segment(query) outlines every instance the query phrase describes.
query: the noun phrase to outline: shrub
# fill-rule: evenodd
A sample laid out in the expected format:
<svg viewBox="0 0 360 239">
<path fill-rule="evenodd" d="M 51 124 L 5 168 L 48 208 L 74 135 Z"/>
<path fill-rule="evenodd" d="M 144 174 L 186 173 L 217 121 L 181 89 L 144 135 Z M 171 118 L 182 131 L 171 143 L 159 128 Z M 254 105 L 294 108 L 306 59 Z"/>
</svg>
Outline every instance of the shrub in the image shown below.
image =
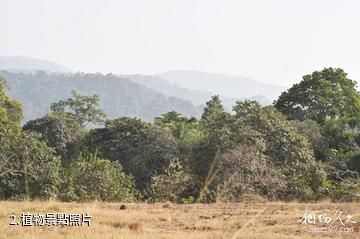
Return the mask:
<svg viewBox="0 0 360 239">
<path fill-rule="evenodd" d="M 43 199 L 56 198 L 59 181 L 60 158 L 56 156 L 54 150 L 46 145 L 46 143 L 40 140 L 40 135 L 34 133 L 24 132 L 18 133 L 9 133 L 4 137 L 0 137 L 0 197 L 6 199 L 10 198 L 25 199 L 35 199 L 39 198 Z"/>
<path fill-rule="evenodd" d="M 96 154 L 89 154 L 91 155 L 81 156 L 77 159 L 72 161 L 62 172 L 62 179 L 61 191 L 59 196 L 61 200 L 69 201 L 73 200 L 78 201 L 90 201 L 94 200 L 113 201 L 131 201 L 135 200 L 135 196 L 134 183 L 132 178 L 124 173 L 119 162 L 111 162 L 108 160 L 98 158 Z"/>
<path fill-rule="evenodd" d="M 188 195 L 193 187 L 194 182 L 191 176 L 185 172 L 178 159 L 173 159 L 165 170 L 165 173 L 152 177 L 151 183 L 149 187 L 149 196 L 151 201 L 165 201 L 180 202 L 184 202 L 186 196 L 191 202 L 193 197 Z"/>
</svg>

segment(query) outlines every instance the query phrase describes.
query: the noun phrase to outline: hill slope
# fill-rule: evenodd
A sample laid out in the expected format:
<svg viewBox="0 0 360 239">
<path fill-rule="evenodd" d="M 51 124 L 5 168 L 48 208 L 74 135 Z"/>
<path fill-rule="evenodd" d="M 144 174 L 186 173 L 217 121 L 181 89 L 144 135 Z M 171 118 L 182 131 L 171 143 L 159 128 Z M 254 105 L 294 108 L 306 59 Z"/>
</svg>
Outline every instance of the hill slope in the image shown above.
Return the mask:
<svg viewBox="0 0 360 239">
<path fill-rule="evenodd" d="M 271 101 L 272 101 L 278 97 L 282 91 L 284 91 L 286 87 L 269 84 L 262 83 L 248 78 L 242 77 L 237 77 L 229 76 L 221 74 L 201 72 L 197 71 L 168 71 L 170 72 L 161 73 L 156 75 L 170 82 L 178 85 L 182 87 L 194 90 L 198 90 L 200 89 L 204 91 L 215 92 L 225 97 L 234 98 L 262 98 L 264 97 Z"/>
<path fill-rule="evenodd" d="M 52 72 L 60 72 L 64 73 L 67 72 L 71 72 L 71 70 L 63 65 L 46 60 L 39 59 L 21 56 L 0 56 L 0 70 L 7 70 L 17 72 L 34 72 L 39 70 L 43 71 Z"/>
<path fill-rule="evenodd" d="M 141 84 L 149 88 L 159 92 L 165 95 L 175 97 L 186 100 L 190 100 L 194 105 L 204 105 L 210 99 L 212 95 L 219 94 L 218 90 L 214 90 L 214 92 L 202 90 L 190 89 L 182 87 L 178 83 L 173 83 L 158 76 L 142 75 L 137 74 L 135 75 L 124 75 L 121 77 L 127 78 L 134 82 Z M 238 95 L 238 97 L 227 97 L 220 94 L 220 97 L 227 111 L 231 111 L 237 100 L 249 99 L 258 101 L 261 105 L 269 105 L 273 101 L 261 95 L 254 95 L 248 96 Z M 184 80 L 185 84 L 187 80 Z M 202 86 L 202 87 L 206 88 L 206 86 Z"/>
<path fill-rule="evenodd" d="M 101 106 L 111 119 L 122 116 L 135 116 L 150 121 L 155 117 L 163 113 L 174 110 L 189 116 L 200 116 L 202 109 L 201 107 L 196 107 L 189 101 L 182 100 L 174 97 L 168 97 L 162 94 L 126 79 L 110 74 L 105 75 L 99 74 L 87 74 L 83 73 L 71 74 L 58 74 L 41 72 L 37 72 L 33 74 L 27 73 L 14 73 L 6 71 L 0 72 L 6 80 L 9 90 L 9 95 L 21 101 L 24 105 L 25 117 L 25 121 L 43 116 L 49 109 L 50 104 L 59 100 L 69 98 L 71 90 L 76 90 L 82 94 L 87 95 L 97 94 L 101 96 Z"/>
<path fill-rule="evenodd" d="M 211 95 L 212 96 L 216 94 L 208 91 L 194 90 L 188 89 L 169 82 L 168 81 L 156 76 L 146 75 L 124 75 L 124 77 L 129 79 L 134 82 L 138 83 L 165 95 L 191 101 L 194 105 L 203 106 L 207 101 L 211 99 Z M 235 103 L 239 99 L 220 96 L 222 102 L 227 110 L 230 112 Z"/>
</svg>

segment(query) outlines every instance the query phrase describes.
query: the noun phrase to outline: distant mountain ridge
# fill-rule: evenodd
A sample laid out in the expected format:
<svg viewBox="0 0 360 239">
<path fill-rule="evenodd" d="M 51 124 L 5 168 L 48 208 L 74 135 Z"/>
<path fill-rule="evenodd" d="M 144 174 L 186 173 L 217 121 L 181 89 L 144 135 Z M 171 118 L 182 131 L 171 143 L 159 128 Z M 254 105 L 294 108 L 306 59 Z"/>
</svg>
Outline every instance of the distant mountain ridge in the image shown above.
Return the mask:
<svg viewBox="0 0 360 239">
<path fill-rule="evenodd" d="M 155 75 L 142 75 L 138 74 L 128 75 L 121 75 L 121 77 L 127 78 L 134 82 L 138 83 L 169 96 L 175 97 L 191 101 L 195 105 L 203 105 L 209 100 L 212 95 L 219 95 L 227 111 L 231 111 L 236 102 L 237 101 L 246 99 L 259 101 L 258 102 L 263 105 L 269 105 L 284 91 L 286 87 L 279 86 L 270 84 L 266 84 L 242 77 L 234 77 L 213 73 L 207 73 L 195 71 L 172 71 L 170 72 L 162 73 Z"/>
<path fill-rule="evenodd" d="M 77 91 L 84 95 L 91 95 L 96 94 L 100 95 L 101 99 L 100 105 L 110 118 L 116 118 L 125 116 L 138 117 L 148 121 L 152 121 L 156 117 L 163 113 L 171 111 L 176 111 L 188 116 L 200 117 L 203 108 L 199 106 L 194 106 L 191 102 L 173 97 L 169 97 L 148 88 L 142 85 L 121 77 L 111 74 L 104 75 L 99 73 L 95 74 L 78 73 L 74 74 L 68 73 L 65 74 L 40 72 L 30 73 L 18 73 L 3 71 L 0 73 L 6 80 L 10 96 L 18 100 L 24 105 L 25 121 L 43 116 L 49 111 L 50 104 L 69 97 L 72 90 Z"/>
<path fill-rule="evenodd" d="M 202 106 L 215 94 L 208 91 L 194 90 L 188 89 L 169 82 L 157 76 L 145 75 L 135 74 L 137 75 L 121 75 L 121 77 L 127 78 L 134 82 L 141 84 L 149 88 L 171 97 L 175 97 L 180 98 L 185 100 L 189 100 L 195 105 Z M 232 98 L 220 96 L 221 99 L 227 111 L 231 111 L 238 98 Z"/>
<path fill-rule="evenodd" d="M 287 87 L 273 84 L 267 84 L 244 77 L 237 77 L 221 74 L 196 71 L 184 71 L 180 70 L 178 71 L 173 71 L 157 74 L 157 76 L 181 87 L 196 90 L 200 89 L 204 91 L 207 91 L 221 95 L 225 97 L 242 99 L 245 98 L 253 98 L 257 96 L 265 97 L 270 101 L 272 101 L 278 97 Z"/>
<path fill-rule="evenodd" d="M 221 96 L 225 105 L 230 106 L 237 100 L 246 98 L 259 100 L 263 104 L 269 104 L 281 94 L 287 87 L 264 83 L 244 77 L 237 77 L 216 73 L 212 73 L 197 71 L 181 70 L 170 71 L 153 75 L 123 75 L 136 82 L 144 85 L 149 88 L 160 92 L 168 96 L 180 97 L 191 101 L 196 105 L 204 103 L 212 95 L 217 94 Z M 72 72 L 69 68 L 60 64 L 46 60 L 22 56 L 0 56 L 0 70 L 5 70 L 15 72 L 33 73 L 37 71 L 44 71 L 50 73 L 67 73 Z M 151 79 L 150 84 L 148 79 Z"/>
<path fill-rule="evenodd" d="M 60 64 L 46 60 L 33 58 L 29 57 L 19 56 L 1 56 L 0 54 L 0 70 L 5 70 L 15 72 L 32 72 L 41 71 L 52 72 L 63 73 L 70 72 L 72 71 L 68 68 Z"/>
<path fill-rule="evenodd" d="M 174 110 L 189 116 L 199 117 L 206 102 L 214 95 L 219 95 L 227 111 L 231 111 L 237 100 L 248 99 L 255 100 L 264 105 L 270 105 L 286 87 L 263 83 L 244 77 L 234 77 L 221 74 L 196 71 L 171 71 L 153 75 L 128 74 L 128 75 L 72 73 L 70 69 L 57 63 L 45 60 L 19 56 L 0 56 L 0 70 L 7 80 L 11 95 L 22 102 L 25 107 L 25 121 L 44 115 L 49 109 L 50 103 L 69 97 L 71 90 L 76 90 L 83 94 L 99 94 L 102 99 L 101 104 L 110 117 L 131 116 L 136 116 L 150 121 L 159 114 Z"/>
</svg>

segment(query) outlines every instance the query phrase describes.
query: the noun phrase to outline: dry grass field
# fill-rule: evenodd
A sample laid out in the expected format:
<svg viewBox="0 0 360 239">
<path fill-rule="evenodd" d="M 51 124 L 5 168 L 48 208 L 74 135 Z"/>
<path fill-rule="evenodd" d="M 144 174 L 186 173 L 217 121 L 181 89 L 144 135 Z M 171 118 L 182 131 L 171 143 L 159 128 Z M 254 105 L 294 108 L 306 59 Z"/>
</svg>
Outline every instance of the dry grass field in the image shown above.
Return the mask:
<svg viewBox="0 0 360 239">
<path fill-rule="evenodd" d="M 99 238 L 104 239 L 108 238 L 141 239 L 145 238 L 158 239 L 164 238 L 185 239 L 206 238 L 213 239 L 218 238 L 227 239 L 244 238 L 248 239 L 257 238 L 275 239 L 280 238 L 303 238 L 347 238 L 351 239 L 360 238 L 360 204 L 351 203 L 341 204 L 334 204 L 326 202 L 313 204 L 291 203 L 251 203 L 179 205 L 167 203 L 151 204 L 129 204 L 96 202 L 92 203 L 63 203 L 50 201 L 46 202 L 14 202 L 2 201 L 0 205 L 0 238 L 52 239 L 63 238 L 92 238 Z M 19 218 L 22 212 L 37 213 L 55 212 L 74 213 L 89 213 L 92 217 L 92 224 L 88 226 L 73 227 L 57 226 L 41 226 L 23 227 L 19 225 L 9 225 L 11 221 L 10 215 L 14 214 Z M 323 233 L 313 233 L 309 231 L 312 226 L 308 225 L 303 225 L 298 220 L 307 212 L 326 213 L 334 219 L 336 210 L 341 210 L 345 219 L 347 214 L 353 214 L 352 220 L 359 223 L 350 225 L 353 229 L 352 233 L 339 232 Z"/>
</svg>

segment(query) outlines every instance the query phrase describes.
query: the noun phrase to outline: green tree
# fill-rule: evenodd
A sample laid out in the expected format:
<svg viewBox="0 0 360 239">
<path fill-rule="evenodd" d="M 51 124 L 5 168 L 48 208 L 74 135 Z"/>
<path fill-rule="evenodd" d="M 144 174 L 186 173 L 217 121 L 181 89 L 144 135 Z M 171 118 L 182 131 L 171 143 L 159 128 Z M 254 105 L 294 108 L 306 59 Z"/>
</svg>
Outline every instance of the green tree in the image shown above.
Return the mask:
<svg viewBox="0 0 360 239">
<path fill-rule="evenodd" d="M 264 153 L 262 145 L 251 144 L 247 145 L 243 144 L 222 154 L 216 166 L 216 170 L 218 171 L 213 183 L 216 184 L 216 201 L 229 201 L 236 202 L 245 194 L 255 194 L 272 200 L 281 198 L 283 191 L 287 190 L 287 181 L 280 168 L 275 166 L 273 161 L 267 156 Z"/>
<path fill-rule="evenodd" d="M 319 194 L 325 176 L 321 164 L 314 160 L 314 153 L 309 141 L 304 135 L 300 134 L 294 126 L 287 120 L 285 116 L 278 111 L 273 106 L 261 107 L 257 102 L 251 101 L 239 101 L 234 108 L 235 113 L 232 120 L 232 138 L 241 143 L 241 138 L 238 136 L 245 137 L 255 142 L 259 142 L 263 141 L 264 145 L 264 154 L 271 159 L 275 166 L 280 168 L 282 173 L 287 177 L 287 192 L 284 191 L 284 198 L 293 198 L 303 199 L 316 198 Z"/>
<path fill-rule="evenodd" d="M 47 145 L 54 148 L 57 154 L 62 157 L 62 162 L 65 163 L 69 161 L 72 156 L 78 152 L 80 145 L 80 140 L 84 137 L 85 133 L 81 127 L 78 121 L 71 115 L 64 113 L 51 113 L 41 118 L 29 121 L 22 128 L 27 131 L 32 131 L 40 133 L 42 135 L 42 139 L 47 142 Z"/>
<path fill-rule="evenodd" d="M 242 130 L 244 127 L 248 127 L 260 133 L 265 141 L 267 154 L 274 160 L 282 163 L 295 164 L 298 162 L 306 162 L 314 157 L 308 140 L 297 132 L 296 128 L 292 126 L 290 122 L 286 120 L 286 117 L 284 116 L 272 106 L 262 107 L 255 101 L 239 101 L 234 108 L 235 113 L 233 117 L 233 128 L 231 132 L 236 134 L 240 133 L 236 129 Z"/>
<path fill-rule="evenodd" d="M 203 113 L 201 117 L 201 123 L 205 126 L 204 128 L 208 133 L 212 134 L 216 134 L 220 137 L 222 135 L 222 131 L 225 130 L 226 126 L 228 120 L 230 115 L 226 112 L 225 113 L 224 107 L 218 95 L 215 95 L 207 102 Z"/>
<path fill-rule="evenodd" d="M 199 128 L 200 128 L 199 123 L 197 119 L 193 117 L 189 118 L 182 116 L 181 114 L 174 111 L 172 111 L 161 115 L 160 117 L 156 117 L 154 121 L 154 125 L 170 131 L 173 135 L 176 138 L 183 141 L 190 141 L 195 140 L 201 138 L 201 134 Z"/>
<path fill-rule="evenodd" d="M 308 139 L 311 144 L 314 151 L 314 155 L 317 160 L 326 160 L 329 148 L 329 139 L 328 139 L 324 136 L 323 135 L 322 130 L 319 124 L 318 125 L 315 121 L 309 120 L 300 121 L 298 120 L 294 120 L 290 122 L 292 126 L 294 126 L 300 134 L 304 136 Z"/>
<path fill-rule="evenodd" d="M 149 187 L 150 199 L 153 201 L 166 201 L 181 202 L 188 201 L 194 198 L 196 191 L 196 186 L 191 176 L 187 173 L 182 165 L 178 159 L 173 159 L 165 169 L 163 174 L 155 175 L 157 176 L 152 177 L 150 186 Z"/>
<path fill-rule="evenodd" d="M 95 124 L 102 124 L 106 118 L 106 114 L 99 108 L 99 104 L 100 98 L 98 95 L 89 96 L 85 96 L 81 95 L 75 91 L 71 91 L 72 97 L 65 100 L 61 100 L 55 103 L 52 103 L 50 109 L 54 112 L 60 113 L 64 112 L 68 112 L 68 113 L 73 115 L 78 121 L 82 127 L 83 127 L 90 123 Z"/>
<path fill-rule="evenodd" d="M 54 155 L 54 150 L 46 145 L 46 143 L 40 140 L 40 135 L 29 132 L 22 132 L 18 133 L 9 133 L 4 137 L 0 137 L 0 165 L 2 164 L 8 170 L 4 173 L 0 174 L 0 194 L 2 198 L 7 199 L 11 198 L 26 199 L 47 199 L 56 197 L 59 181 L 59 175 L 60 159 Z"/>
<path fill-rule="evenodd" d="M 347 117 L 356 118 L 359 120 L 360 114 L 360 96 L 356 89 L 356 82 L 348 78 L 346 73 L 340 68 L 326 68 L 321 71 L 316 71 L 309 75 L 305 75 L 300 83 L 293 85 L 290 89 L 285 92 L 283 92 L 275 103 L 275 107 L 291 119 L 297 119 L 301 120 L 308 119 L 316 121 L 321 125 L 328 119 Z"/>
<path fill-rule="evenodd" d="M 12 99 L 6 95 L 5 89 L 6 83 L 5 85 L 5 81 L 0 75 L 0 135 L 6 131 L 12 130 L 19 131 L 21 122 L 23 118 L 23 113 L 22 105 L 17 101 Z"/>
<path fill-rule="evenodd" d="M 172 133 L 173 136 L 177 139 L 178 143 L 179 154 L 180 154 L 182 159 L 182 163 L 184 167 L 184 171 L 189 172 L 192 170 L 189 167 L 189 161 L 191 160 L 192 150 L 193 145 L 197 144 L 203 139 L 204 135 L 200 122 L 196 119 L 192 117 L 193 118 L 187 118 L 176 112 L 172 111 L 161 115 L 160 117 L 155 118 L 154 125 L 159 128 Z"/>
<path fill-rule="evenodd" d="M 150 182 L 153 176 L 163 173 L 165 168 L 169 165 L 171 159 L 178 158 L 179 154 L 177 142 L 171 133 L 167 132 L 152 125 L 135 118 L 125 118 L 121 118 L 107 121 L 104 128 L 94 129 L 89 135 L 87 144 L 89 149 L 98 149 L 102 156 L 112 161 L 119 161 L 123 167 L 125 172 L 132 175 L 139 190 L 144 191 Z"/>
<path fill-rule="evenodd" d="M 220 99 L 218 95 L 212 97 L 212 99 L 206 103 L 200 122 L 200 126 L 204 136 L 193 147 L 193 153 L 191 161 L 191 167 L 194 175 L 196 175 L 200 181 L 204 181 L 211 172 L 211 166 L 218 152 L 226 149 L 229 142 L 229 138 L 228 138 L 230 129 L 229 126 L 229 121 L 230 115 L 225 111 Z"/>
</svg>

